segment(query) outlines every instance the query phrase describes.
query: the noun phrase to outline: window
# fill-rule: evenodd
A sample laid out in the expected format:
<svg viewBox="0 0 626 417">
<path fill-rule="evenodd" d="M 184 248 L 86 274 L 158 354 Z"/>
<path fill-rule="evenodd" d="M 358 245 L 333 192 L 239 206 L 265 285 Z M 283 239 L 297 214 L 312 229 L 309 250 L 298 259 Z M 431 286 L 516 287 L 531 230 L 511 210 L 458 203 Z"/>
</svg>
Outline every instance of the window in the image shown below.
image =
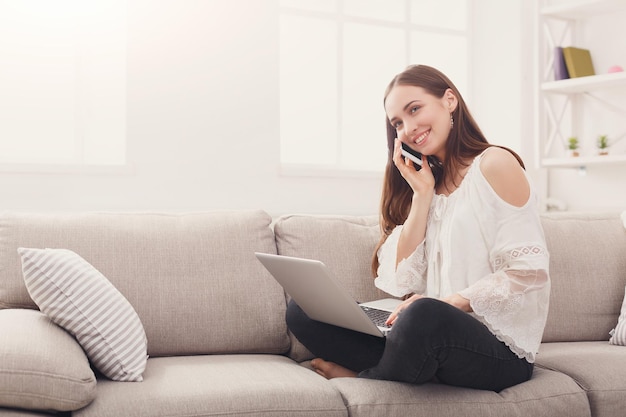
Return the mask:
<svg viewBox="0 0 626 417">
<path fill-rule="evenodd" d="M 126 0 L 0 0 L 0 82 L 0 164 L 20 166 L 24 164 L 35 166 L 46 165 L 123 165 L 126 161 Z"/>
<path fill-rule="evenodd" d="M 281 0 L 280 31 L 280 96 L 281 162 L 283 166 L 338 171 L 382 171 L 386 162 L 386 135 L 384 125 L 383 93 L 391 78 L 410 64 L 422 63 L 439 68 L 453 80 L 464 96 L 467 96 L 468 72 L 468 0 L 444 0 L 437 2 L 422 0 Z"/>
</svg>

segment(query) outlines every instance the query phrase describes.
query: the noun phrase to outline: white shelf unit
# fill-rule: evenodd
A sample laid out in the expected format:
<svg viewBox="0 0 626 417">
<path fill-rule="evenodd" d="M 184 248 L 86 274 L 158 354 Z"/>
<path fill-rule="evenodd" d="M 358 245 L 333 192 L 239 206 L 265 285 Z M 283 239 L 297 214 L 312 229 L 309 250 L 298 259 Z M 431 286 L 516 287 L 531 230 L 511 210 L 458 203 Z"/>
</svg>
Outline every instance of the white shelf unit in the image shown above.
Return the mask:
<svg viewBox="0 0 626 417">
<path fill-rule="evenodd" d="M 620 72 L 616 73 L 584 77 L 580 77 L 557 81 L 550 81 L 542 83 L 541 90 L 546 93 L 567 94 L 577 94 L 606 89 L 626 87 L 626 72 Z"/>
<path fill-rule="evenodd" d="M 539 4 L 537 27 L 538 33 L 538 83 L 537 116 L 536 153 L 539 167 L 554 168 L 582 168 L 592 165 L 617 164 L 626 164 L 626 154 L 613 154 L 598 156 L 566 157 L 566 138 L 572 135 L 576 136 L 584 107 L 584 99 L 595 98 L 595 93 L 605 90 L 623 90 L 626 94 L 626 72 L 605 74 L 554 81 L 554 47 L 559 46 L 581 46 L 576 44 L 577 27 L 583 19 L 610 13 L 626 11 L 626 0 L 589 0 L 553 5 L 544 5 L 546 1 L 538 0 Z M 602 103 L 621 115 L 621 120 L 626 120 L 626 111 L 610 103 Z M 554 36 L 553 28 L 560 25 L 557 36 Z M 555 104 L 554 96 L 561 96 L 560 102 Z M 578 137 L 580 141 L 596 139 L 586 139 Z M 563 44 L 567 38 L 568 44 Z"/>
<path fill-rule="evenodd" d="M 542 8 L 540 12 L 543 16 L 561 19 L 574 20 L 583 19 L 592 15 L 595 15 L 614 12 L 624 10 L 625 5 L 623 0 L 585 0 L 581 1 L 575 1 L 565 4 L 549 5 Z"/>
<path fill-rule="evenodd" d="M 604 165 L 611 164 L 621 164 L 626 163 L 626 154 L 621 154 L 619 155 L 593 156 L 567 157 L 569 158 L 545 158 L 541 161 L 544 167 L 576 168 L 583 168 L 592 165 L 600 164 Z"/>
</svg>

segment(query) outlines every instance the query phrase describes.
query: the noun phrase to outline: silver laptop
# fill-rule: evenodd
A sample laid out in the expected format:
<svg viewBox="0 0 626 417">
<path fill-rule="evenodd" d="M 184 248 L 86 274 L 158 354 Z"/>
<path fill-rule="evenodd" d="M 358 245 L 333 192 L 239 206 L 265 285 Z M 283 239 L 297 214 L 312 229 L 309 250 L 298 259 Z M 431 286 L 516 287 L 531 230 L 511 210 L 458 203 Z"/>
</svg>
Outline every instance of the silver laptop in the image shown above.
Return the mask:
<svg viewBox="0 0 626 417">
<path fill-rule="evenodd" d="M 285 290 L 311 319 L 384 338 L 391 328 L 385 325 L 386 319 L 401 301 L 396 299 L 389 298 L 358 304 L 332 275 L 327 267 L 321 261 L 255 252 L 257 257 L 265 267 L 282 286 Z"/>
</svg>

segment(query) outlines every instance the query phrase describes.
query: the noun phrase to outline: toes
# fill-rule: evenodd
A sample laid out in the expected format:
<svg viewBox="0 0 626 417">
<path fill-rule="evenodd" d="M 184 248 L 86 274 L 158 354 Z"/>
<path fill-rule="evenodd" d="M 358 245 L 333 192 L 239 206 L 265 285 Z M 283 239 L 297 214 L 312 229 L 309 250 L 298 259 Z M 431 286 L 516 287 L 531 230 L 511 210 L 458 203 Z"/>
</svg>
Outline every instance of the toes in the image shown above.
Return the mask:
<svg viewBox="0 0 626 417">
<path fill-rule="evenodd" d="M 323 376 L 324 376 L 320 368 L 320 365 L 321 367 L 323 361 L 320 359 L 316 358 L 316 359 L 311 360 L 310 365 L 313 370 L 317 373 Z"/>
</svg>

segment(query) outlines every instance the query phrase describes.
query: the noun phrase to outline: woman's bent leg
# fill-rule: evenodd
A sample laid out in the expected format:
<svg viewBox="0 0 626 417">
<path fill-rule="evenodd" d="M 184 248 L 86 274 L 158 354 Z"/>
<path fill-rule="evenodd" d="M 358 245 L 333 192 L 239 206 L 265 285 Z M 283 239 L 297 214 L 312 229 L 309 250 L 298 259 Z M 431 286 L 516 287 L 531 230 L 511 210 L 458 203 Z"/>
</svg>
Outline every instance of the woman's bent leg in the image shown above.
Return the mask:
<svg viewBox="0 0 626 417">
<path fill-rule="evenodd" d="M 419 384 L 427 382 L 436 377 L 440 382 L 450 385 L 497 391 L 530 379 L 533 367 L 524 359 L 518 358 L 505 344 L 501 342 L 481 323 L 470 315 L 446 303 L 433 299 L 426 298 L 415 301 L 407 308 L 396 321 L 387 338 L 385 350 L 379 364 L 359 374 L 360 377 L 393 380 Z"/>
<path fill-rule="evenodd" d="M 340 365 L 356 372 L 373 367 L 378 363 L 384 351 L 385 339 L 316 321 L 309 318 L 293 300 L 287 306 L 286 321 L 289 329 L 300 342 L 312 352 L 315 356 Z"/>
</svg>

